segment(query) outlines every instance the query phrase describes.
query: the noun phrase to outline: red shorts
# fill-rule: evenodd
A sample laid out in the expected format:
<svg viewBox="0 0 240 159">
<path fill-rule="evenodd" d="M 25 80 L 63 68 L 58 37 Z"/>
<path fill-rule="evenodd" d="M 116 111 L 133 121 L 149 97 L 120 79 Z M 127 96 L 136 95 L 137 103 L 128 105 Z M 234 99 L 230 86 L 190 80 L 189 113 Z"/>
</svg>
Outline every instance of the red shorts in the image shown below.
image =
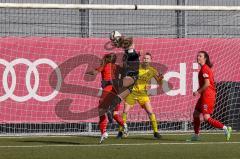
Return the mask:
<svg viewBox="0 0 240 159">
<path fill-rule="evenodd" d="M 213 114 L 215 102 L 215 98 L 209 98 L 203 99 L 205 98 L 199 98 L 197 103 L 195 107 L 195 111 L 196 110 L 201 113 L 206 114 Z"/>
<path fill-rule="evenodd" d="M 99 103 L 102 101 L 100 100 L 104 100 L 105 97 L 110 93 L 116 93 L 113 89 L 112 85 L 110 85 L 106 86 L 103 90 L 102 95 L 101 95 Z M 115 107 L 114 111 L 119 111 L 120 109 L 120 104 L 119 104 Z"/>
</svg>

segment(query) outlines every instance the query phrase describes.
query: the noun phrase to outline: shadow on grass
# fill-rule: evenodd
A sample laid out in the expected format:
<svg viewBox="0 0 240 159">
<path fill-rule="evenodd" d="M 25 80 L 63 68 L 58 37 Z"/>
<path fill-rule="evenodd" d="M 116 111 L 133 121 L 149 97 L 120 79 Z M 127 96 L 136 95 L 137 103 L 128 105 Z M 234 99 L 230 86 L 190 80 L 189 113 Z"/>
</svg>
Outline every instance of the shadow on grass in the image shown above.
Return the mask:
<svg viewBox="0 0 240 159">
<path fill-rule="evenodd" d="M 143 136 L 135 136 L 131 137 L 124 138 L 121 140 L 130 140 L 145 141 L 158 141 L 162 142 L 160 141 L 169 142 L 186 142 L 186 138 L 176 138 L 178 137 L 174 138 L 169 138 L 169 136 L 165 137 L 167 136 L 163 136 L 159 139 L 155 139 L 154 137 L 148 136 L 149 137 Z"/>
<path fill-rule="evenodd" d="M 40 140 L 42 141 L 38 140 L 28 140 L 24 141 L 18 141 L 16 142 L 27 143 L 35 143 L 50 144 L 57 144 L 62 145 L 60 144 L 65 145 L 87 145 L 87 143 L 74 142 L 62 141 L 48 141 Z"/>
<path fill-rule="evenodd" d="M 45 138 L 41 139 L 37 138 L 39 139 L 31 139 L 31 140 L 29 139 L 16 141 L 16 142 L 21 143 L 35 143 L 48 144 L 71 145 L 87 145 L 94 144 L 98 143 L 99 137 L 97 136 L 69 136 L 69 141 L 68 138 L 63 138 L 65 139 L 61 138 L 57 139 L 55 138 L 49 139 L 51 138 L 47 139 Z"/>
<path fill-rule="evenodd" d="M 112 136 L 107 139 L 106 142 L 107 143 L 116 144 L 124 142 L 124 143 L 129 141 L 129 143 L 133 143 L 146 142 L 146 143 L 153 142 L 162 142 L 166 143 L 171 142 L 186 142 L 187 137 L 179 137 L 167 136 L 163 135 L 160 139 L 156 139 L 152 137 L 154 136 L 130 136 L 126 138 L 118 139 L 117 138 Z M 23 143 L 35 143 L 35 144 L 39 143 L 44 144 L 48 144 L 69 145 L 89 145 L 98 143 L 99 139 L 99 137 L 97 136 L 75 136 L 74 139 L 70 139 L 73 141 L 63 141 L 62 139 L 56 140 L 49 140 L 45 139 L 41 140 L 38 139 L 34 140 L 24 140 L 18 141 L 16 142 Z"/>
</svg>

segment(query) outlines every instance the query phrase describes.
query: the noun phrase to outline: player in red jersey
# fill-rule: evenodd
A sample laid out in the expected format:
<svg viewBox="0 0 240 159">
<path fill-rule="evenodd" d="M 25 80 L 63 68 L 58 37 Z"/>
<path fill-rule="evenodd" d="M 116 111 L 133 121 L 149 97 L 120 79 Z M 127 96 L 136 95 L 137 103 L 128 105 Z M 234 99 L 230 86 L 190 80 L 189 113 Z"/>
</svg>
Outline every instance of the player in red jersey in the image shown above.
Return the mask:
<svg viewBox="0 0 240 159">
<path fill-rule="evenodd" d="M 203 114 L 203 118 L 205 122 L 207 122 L 212 126 L 216 128 L 223 129 L 225 133 L 226 139 L 229 140 L 231 134 L 232 128 L 224 125 L 219 121 L 212 118 L 211 115 L 213 112 L 216 99 L 216 90 L 214 82 L 214 78 L 212 70 L 211 71 L 212 64 L 209 57 L 208 53 L 204 51 L 199 51 L 197 57 L 197 61 L 201 68 L 198 75 L 199 84 L 199 88 L 195 93 L 194 91 L 193 95 L 196 96 L 200 93 L 200 97 L 195 107 L 195 110 L 193 114 L 193 122 L 195 135 L 193 136 L 191 140 L 194 141 L 199 140 L 200 120 L 200 114 Z"/>
<path fill-rule="evenodd" d="M 101 102 L 103 102 L 110 92 L 111 93 L 116 94 L 117 92 L 116 88 L 113 86 L 117 76 L 118 69 L 118 65 L 115 64 L 116 60 L 116 54 L 112 53 L 108 54 L 106 54 L 103 58 L 101 66 L 92 71 L 87 72 L 86 74 L 95 75 L 98 73 L 101 73 L 102 79 L 102 84 L 103 92 L 100 98 L 99 103 L 99 118 L 100 116 L 99 127 L 101 132 L 101 136 L 100 143 L 102 143 L 104 139 L 108 137 L 108 135 L 106 131 L 107 125 L 108 124 L 106 112 L 105 108 L 101 108 Z M 125 132 L 127 131 L 127 124 L 124 124 L 124 123 L 121 117 L 118 113 L 118 112 L 120 105 L 119 103 L 115 108 L 113 114 L 113 118 L 119 125 L 123 127 Z"/>
</svg>

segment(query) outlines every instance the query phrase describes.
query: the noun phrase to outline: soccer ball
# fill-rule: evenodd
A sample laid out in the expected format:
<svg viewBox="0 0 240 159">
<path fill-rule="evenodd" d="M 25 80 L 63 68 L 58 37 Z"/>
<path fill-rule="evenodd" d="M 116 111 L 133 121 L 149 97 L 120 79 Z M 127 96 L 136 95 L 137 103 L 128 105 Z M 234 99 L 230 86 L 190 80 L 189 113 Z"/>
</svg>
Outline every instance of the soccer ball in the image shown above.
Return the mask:
<svg viewBox="0 0 240 159">
<path fill-rule="evenodd" d="M 121 34 L 120 32 L 116 31 L 112 31 L 110 34 L 110 40 L 113 41 L 118 41 L 122 35 Z"/>
</svg>

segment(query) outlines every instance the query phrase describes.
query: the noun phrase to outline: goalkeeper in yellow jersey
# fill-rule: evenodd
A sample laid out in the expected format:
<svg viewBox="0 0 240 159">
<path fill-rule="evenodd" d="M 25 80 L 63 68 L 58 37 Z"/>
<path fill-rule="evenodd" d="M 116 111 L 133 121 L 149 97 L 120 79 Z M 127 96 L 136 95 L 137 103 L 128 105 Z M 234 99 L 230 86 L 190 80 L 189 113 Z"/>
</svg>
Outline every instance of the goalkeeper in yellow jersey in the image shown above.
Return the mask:
<svg viewBox="0 0 240 159">
<path fill-rule="evenodd" d="M 143 58 L 143 62 L 140 64 L 139 71 L 139 75 L 138 79 L 133 87 L 132 91 L 125 99 L 123 114 L 123 120 L 125 124 L 127 120 L 127 114 L 131 108 L 135 105 L 136 102 L 140 103 L 139 104 L 147 113 L 151 122 L 154 133 L 154 138 L 158 139 L 161 137 L 158 132 L 158 130 L 156 118 L 154 113 L 153 112 L 149 97 L 147 92 L 148 88 L 148 85 L 151 79 L 151 78 L 155 78 L 160 86 L 162 85 L 163 76 L 157 72 L 157 71 L 154 67 L 150 66 L 151 61 L 152 57 L 150 53 L 146 53 Z M 122 138 L 123 134 L 123 129 L 120 125 L 119 130 L 119 132 L 117 136 L 117 138 Z"/>
</svg>

